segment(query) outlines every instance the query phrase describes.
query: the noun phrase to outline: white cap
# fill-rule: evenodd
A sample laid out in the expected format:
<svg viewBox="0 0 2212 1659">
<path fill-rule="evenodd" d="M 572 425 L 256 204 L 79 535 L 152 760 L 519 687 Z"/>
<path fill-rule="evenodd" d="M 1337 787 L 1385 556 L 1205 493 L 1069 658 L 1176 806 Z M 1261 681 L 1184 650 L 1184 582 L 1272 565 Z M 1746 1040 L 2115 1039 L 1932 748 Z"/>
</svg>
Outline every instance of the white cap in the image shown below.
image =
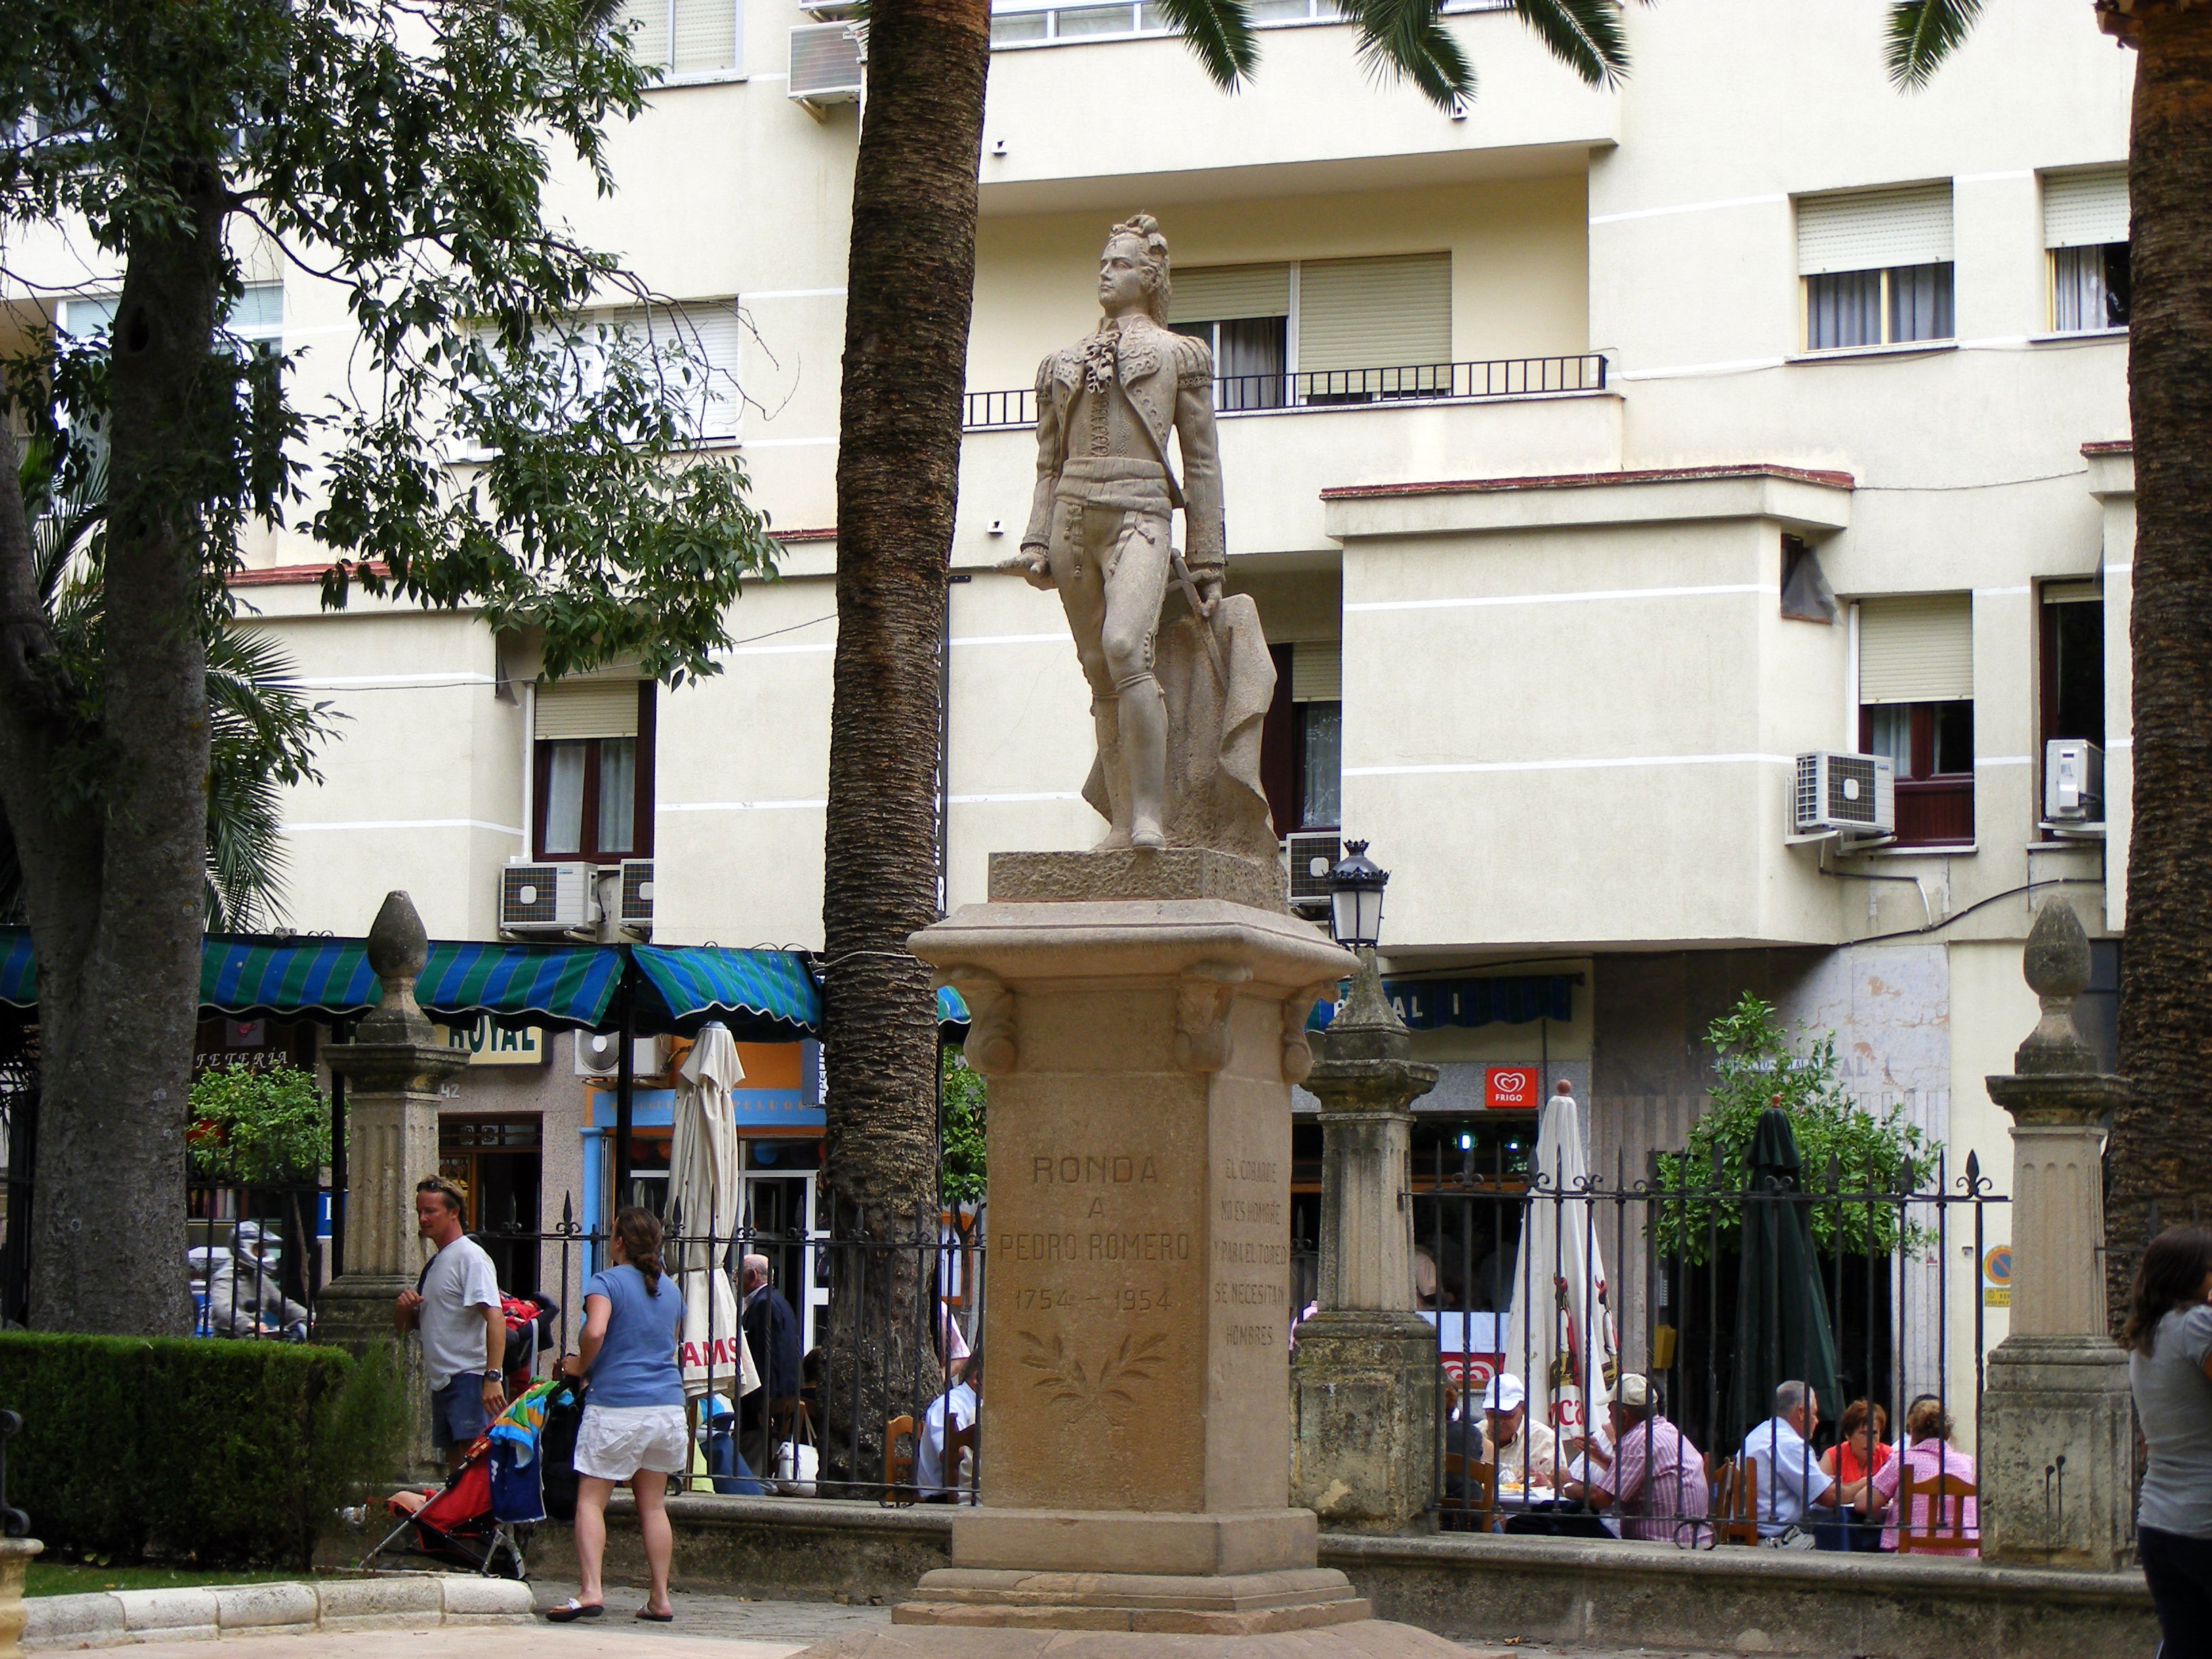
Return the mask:
<svg viewBox="0 0 2212 1659">
<path fill-rule="evenodd" d="M 1650 1402 L 1650 1387 L 1647 1377 L 1640 1374 L 1626 1373 L 1620 1377 L 1615 1391 L 1615 1401 L 1626 1408 L 1648 1408 Z"/>
<path fill-rule="evenodd" d="M 1525 1404 L 1526 1392 L 1522 1382 L 1511 1374 L 1499 1373 L 1491 1380 L 1484 1397 L 1484 1410 L 1504 1413 L 1511 1411 Z"/>
</svg>

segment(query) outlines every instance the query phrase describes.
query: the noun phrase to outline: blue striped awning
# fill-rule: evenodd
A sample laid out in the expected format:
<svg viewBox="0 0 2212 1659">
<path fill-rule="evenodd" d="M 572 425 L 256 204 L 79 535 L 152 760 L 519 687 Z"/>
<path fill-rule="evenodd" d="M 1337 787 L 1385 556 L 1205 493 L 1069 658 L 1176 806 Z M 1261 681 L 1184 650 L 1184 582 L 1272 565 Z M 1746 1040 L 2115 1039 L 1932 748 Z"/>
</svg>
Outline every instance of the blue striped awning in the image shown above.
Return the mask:
<svg viewBox="0 0 2212 1659">
<path fill-rule="evenodd" d="M 966 1026 L 969 1022 L 970 1016 L 963 1000 L 953 988 L 945 985 L 936 991 L 937 1017 L 941 1025 Z"/>
<path fill-rule="evenodd" d="M 727 949 L 712 946 L 672 947 L 638 945 L 628 947 L 640 970 L 635 1030 L 690 1034 L 710 1019 L 725 1024 L 739 1041 L 786 1042 L 817 1034 L 821 1020 L 821 995 L 801 956 L 789 951 Z"/>
<path fill-rule="evenodd" d="M 430 1018 L 451 1024 L 472 1024 L 483 1015 L 507 1024 L 595 1029 L 605 1024 L 623 969 L 621 952 L 609 946 L 431 941 L 416 998 Z M 361 1018 L 374 1006 L 382 991 L 360 939 L 315 938 L 281 940 L 210 935 L 204 942 L 200 996 L 202 1015 L 331 1021 Z M 25 1009 L 37 1005 L 37 974 L 27 928 L 0 929 L 0 1001 Z"/>
</svg>

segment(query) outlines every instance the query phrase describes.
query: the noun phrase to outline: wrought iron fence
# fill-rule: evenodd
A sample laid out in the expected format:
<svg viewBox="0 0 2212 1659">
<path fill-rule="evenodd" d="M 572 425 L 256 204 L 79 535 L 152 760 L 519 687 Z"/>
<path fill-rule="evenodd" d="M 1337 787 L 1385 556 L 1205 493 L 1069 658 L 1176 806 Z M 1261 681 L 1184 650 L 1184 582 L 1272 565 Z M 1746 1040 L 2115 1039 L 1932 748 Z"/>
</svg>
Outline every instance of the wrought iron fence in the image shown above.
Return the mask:
<svg viewBox="0 0 2212 1659">
<path fill-rule="evenodd" d="M 1571 356 L 1218 377 L 1215 385 L 1215 407 L 1221 414 L 1255 413 L 1291 409 L 1433 402 L 1462 402 L 1555 392 L 1602 391 L 1607 384 L 1607 360 L 1601 353 Z M 1034 425 L 1036 413 L 1034 389 L 967 392 L 963 424 L 969 431 L 1018 428 Z"/>
<path fill-rule="evenodd" d="M 1904 1164 L 1890 1182 L 1848 1181 L 1835 1160 L 1796 1181 L 1723 1182 L 1718 1157 L 1708 1170 L 1655 1158 L 1644 1177 L 1446 1168 L 1441 1150 L 1433 1169 L 1416 1169 L 1411 1189 L 1422 1310 L 1438 1331 L 1437 1471 L 1441 1523 L 1449 1528 L 1670 1538 L 1687 1547 L 1811 1534 L 1823 1548 L 1894 1548 L 1881 1480 L 1857 1507 L 1806 1501 L 1814 1489 L 1904 1463 L 1907 1411 L 1927 1400 L 1936 1418 L 1978 1434 L 1988 1335 L 1984 1283 L 1990 1206 L 2006 1204 L 1971 1153 L 1955 1177 L 1942 1153 Z M 1608 1400 L 1629 1373 L 1645 1377 L 1654 1416 L 1626 1479 L 1639 1488 L 1620 1503 L 1613 1439 L 1620 1419 L 1583 1405 Z M 1772 1425 L 1778 1384 L 1812 1382 L 1818 1421 L 1802 1450 Z M 1972 1490 L 1974 1462 L 1955 1436 L 1936 1436 L 1927 1455 Z M 1845 1414 L 1855 1418 L 1850 1447 L 1838 1450 Z"/>
<path fill-rule="evenodd" d="M 740 1228 L 729 1234 L 686 1231 L 680 1212 L 669 1215 L 661 1257 L 687 1299 L 683 1359 L 696 1449 L 688 1489 L 739 1495 L 837 1496 L 896 1504 L 977 1501 L 981 1456 L 977 1405 L 985 1285 L 982 1231 L 955 1223 L 876 1237 Z M 550 1376 L 583 1330 L 583 1285 L 610 1262 L 611 1234 L 580 1224 L 571 1197 L 551 1230 L 490 1226 L 472 1234 L 497 1260 L 534 1250 L 538 1284 L 559 1288 L 557 1295 L 543 1293 L 531 1374 Z M 783 1297 L 793 1336 L 811 1335 L 795 1352 L 779 1352 L 775 1311 L 739 1295 L 746 1257 L 768 1261 L 771 1275 L 757 1294 Z M 761 1385 L 744 1389 L 739 1332 Z M 712 1288 L 717 1276 L 731 1291 L 727 1297 Z"/>
<path fill-rule="evenodd" d="M 331 1190 L 324 1182 L 245 1185 L 194 1181 L 187 1186 L 186 1257 L 193 1301 L 193 1333 L 198 1336 L 303 1341 L 311 1334 L 315 1304 L 327 1276 L 331 1218 Z"/>
</svg>

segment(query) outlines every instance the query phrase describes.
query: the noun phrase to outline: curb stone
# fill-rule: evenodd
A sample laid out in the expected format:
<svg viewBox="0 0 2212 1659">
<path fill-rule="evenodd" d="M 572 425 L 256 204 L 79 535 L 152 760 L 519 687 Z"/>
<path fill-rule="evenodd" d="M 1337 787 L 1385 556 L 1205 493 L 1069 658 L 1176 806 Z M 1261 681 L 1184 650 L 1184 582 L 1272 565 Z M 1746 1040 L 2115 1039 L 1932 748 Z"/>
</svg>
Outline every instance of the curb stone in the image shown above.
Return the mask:
<svg viewBox="0 0 2212 1659">
<path fill-rule="evenodd" d="M 99 1648 L 156 1641 L 209 1640 L 238 1635 L 414 1627 L 432 1625 L 518 1624 L 532 1620 L 532 1592 L 528 1583 L 459 1575 L 416 1574 L 390 1577 L 320 1583 L 281 1582 L 231 1586 L 98 1593 L 27 1598 L 21 1644 L 27 1650 Z"/>
</svg>

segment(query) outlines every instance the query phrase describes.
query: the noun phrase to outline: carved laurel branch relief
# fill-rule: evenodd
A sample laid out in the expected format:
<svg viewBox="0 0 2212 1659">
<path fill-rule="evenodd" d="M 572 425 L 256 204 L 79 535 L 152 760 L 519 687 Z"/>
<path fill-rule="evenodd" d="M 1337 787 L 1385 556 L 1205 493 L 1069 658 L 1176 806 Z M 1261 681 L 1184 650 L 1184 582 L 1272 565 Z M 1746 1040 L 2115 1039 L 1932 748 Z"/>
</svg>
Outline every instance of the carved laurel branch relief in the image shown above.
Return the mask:
<svg viewBox="0 0 2212 1659">
<path fill-rule="evenodd" d="M 1200 1073 L 1218 1072 L 1226 1065 L 1231 1048 L 1230 1018 L 1236 987 L 1252 979 L 1250 967 L 1233 963 L 1200 962 L 1183 970 L 1177 988 L 1176 1060 L 1186 1070 Z"/>
<path fill-rule="evenodd" d="M 1047 1392 L 1053 1403 L 1071 1405 L 1077 1419 L 1110 1404 L 1133 1405 L 1136 1398 L 1127 1385 L 1151 1381 L 1164 1359 L 1167 1338 L 1162 1334 L 1124 1335 L 1117 1350 L 1093 1370 L 1088 1369 L 1060 1335 L 1055 1334 L 1048 1343 L 1030 1330 L 1018 1333 L 1025 1347 L 1021 1364 L 1041 1373 L 1033 1385 Z"/>
</svg>

